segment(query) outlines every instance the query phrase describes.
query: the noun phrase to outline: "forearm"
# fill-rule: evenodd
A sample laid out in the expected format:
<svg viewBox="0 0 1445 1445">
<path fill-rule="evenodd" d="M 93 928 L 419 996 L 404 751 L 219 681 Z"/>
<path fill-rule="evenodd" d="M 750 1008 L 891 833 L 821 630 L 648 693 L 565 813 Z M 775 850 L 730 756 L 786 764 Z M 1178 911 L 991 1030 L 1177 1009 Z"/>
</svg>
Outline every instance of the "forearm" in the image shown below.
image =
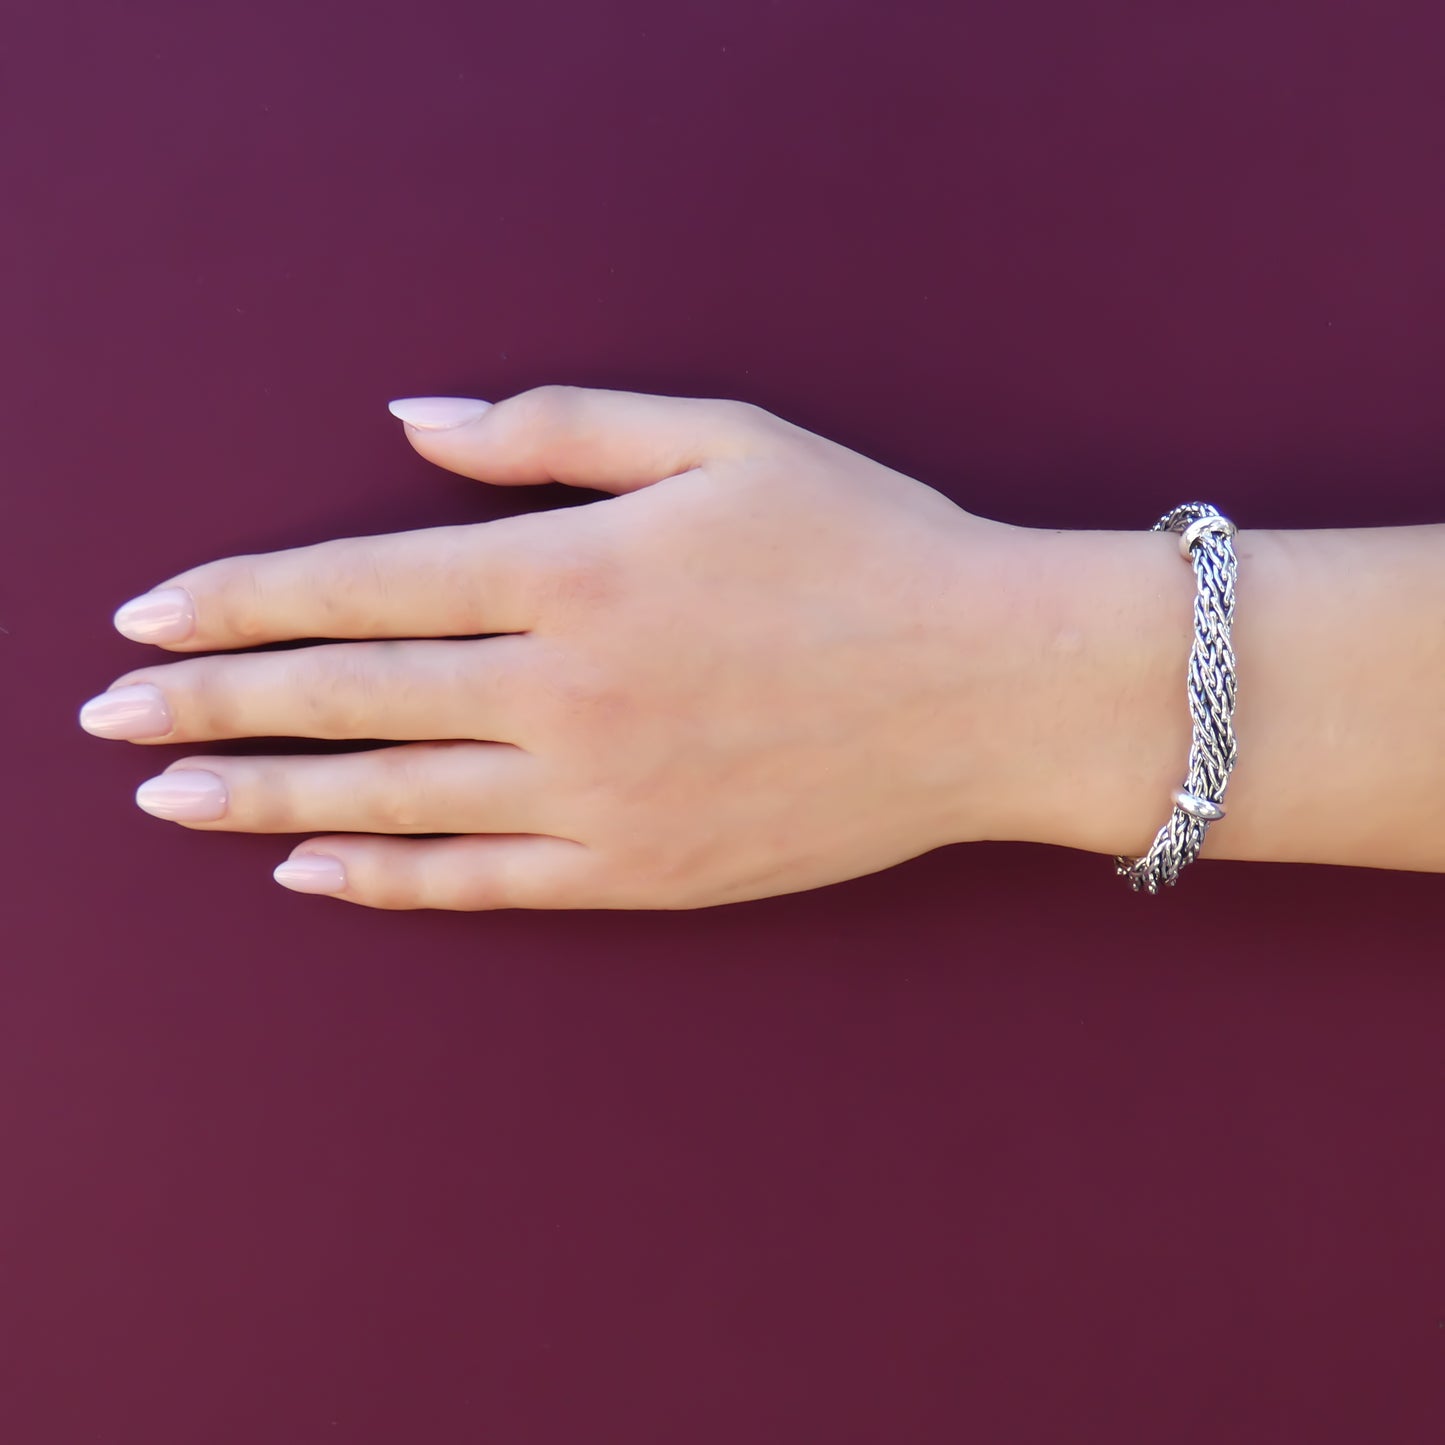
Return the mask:
<svg viewBox="0 0 1445 1445">
<path fill-rule="evenodd" d="M 1201 857 L 1445 871 L 1445 525 L 1411 527 L 1284 531 L 1240 529 L 1234 543 L 1239 565 L 1233 638 L 1239 687 L 1234 724 L 1240 753 L 1225 796 L 1226 817 L 1209 828 Z M 1143 854 L 1170 810 L 1170 793 L 1183 783 L 1191 735 L 1184 679 L 1193 632 L 1194 574 L 1179 552 L 1177 535 L 1149 532 L 1058 532 L 1014 528 L 1005 546 L 1014 552 L 1004 568 L 1021 668 L 1005 721 L 1017 738 L 1013 810 L 998 834 L 1131 857 Z"/>
</svg>

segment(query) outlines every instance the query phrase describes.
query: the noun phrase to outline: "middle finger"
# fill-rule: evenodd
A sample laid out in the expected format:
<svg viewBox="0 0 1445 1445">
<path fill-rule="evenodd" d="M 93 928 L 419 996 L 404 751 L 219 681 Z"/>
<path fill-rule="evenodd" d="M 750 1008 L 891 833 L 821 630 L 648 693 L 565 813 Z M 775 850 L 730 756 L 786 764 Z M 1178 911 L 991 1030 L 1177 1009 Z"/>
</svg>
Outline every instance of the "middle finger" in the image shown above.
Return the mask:
<svg viewBox="0 0 1445 1445">
<path fill-rule="evenodd" d="M 126 674 L 81 708 L 80 725 L 96 736 L 146 743 L 173 743 L 247 737 L 301 737 L 323 739 L 429 740 L 454 738 L 519 743 L 520 711 L 516 701 L 529 638 L 525 633 L 479 639 L 431 639 L 335 643 L 271 652 L 187 659 Z"/>
</svg>

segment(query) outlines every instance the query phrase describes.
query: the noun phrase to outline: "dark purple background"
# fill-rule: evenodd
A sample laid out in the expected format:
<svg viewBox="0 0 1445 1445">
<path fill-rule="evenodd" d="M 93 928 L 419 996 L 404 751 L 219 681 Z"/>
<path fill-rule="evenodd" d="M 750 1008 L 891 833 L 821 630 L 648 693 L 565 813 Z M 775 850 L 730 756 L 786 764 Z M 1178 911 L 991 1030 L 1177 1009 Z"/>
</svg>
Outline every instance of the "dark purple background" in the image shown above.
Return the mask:
<svg viewBox="0 0 1445 1445">
<path fill-rule="evenodd" d="M 981 1445 L 1437 1442 L 1445 1429 L 1445 876 L 1204 861 L 1173 895 L 1134 897 L 1102 856 L 1024 845 L 957 846 L 821 891 L 690 913 L 382 914 L 285 894 L 269 876 L 294 839 L 196 835 L 141 815 L 129 796 L 158 754 L 82 735 L 78 704 L 151 655 L 110 631 L 111 609 L 169 573 L 216 556 L 592 500 L 568 488 L 488 490 L 417 460 L 383 406 L 389 396 L 450 391 L 496 398 L 545 380 L 751 399 L 927 481 L 981 514 L 1027 525 L 1137 528 L 1196 493 L 1253 527 L 1445 521 L 1444 14 L 1434 2 L 876 5 L 835 1 L 593 5 L 115 4 L 9 0 L 0 68 L 5 455 L 0 603 L 7 848 L 0 1003 L 0 1437 L 9 1445 L 476 1445 Z"/>
</svg>

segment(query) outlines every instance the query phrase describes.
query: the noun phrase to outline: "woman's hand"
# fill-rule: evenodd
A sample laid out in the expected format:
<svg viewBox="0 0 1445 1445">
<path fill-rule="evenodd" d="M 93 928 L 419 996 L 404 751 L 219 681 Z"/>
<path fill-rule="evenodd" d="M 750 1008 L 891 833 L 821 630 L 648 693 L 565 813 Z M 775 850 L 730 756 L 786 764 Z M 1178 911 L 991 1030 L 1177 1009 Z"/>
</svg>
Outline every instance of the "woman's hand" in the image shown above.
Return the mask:
<svg viewBox="0 0 1445 1445">
<path fill-rule="evenodd" d="M 133 670 L 81 711 L 87 731 L 142 743 L 187 744 L 254 736 L 398 740 L 399 746 L 322 756 L 187 756 L 141 787 L 136 800 L 150 812 L 202 831 L 313 833 L 276 872 L 286 886 L 380 908 L 693 908 L 808 889 L 876 871 L 949 842 L 1006 835 L 1009 745 L 996 689 L 1019 666 L 999 621 L 1011 603 L 998 575 L 1016 528 L 975 517 L 923 484 L 748 404 L 545 385 L 494 404 L 424 399 L 395 404 L 416 450 L 442 467 L 495 484 L 562 482 L 617 494 L 592 505 L 214 561 L 176 576 L 116 614 L 122 632 L 177 653 L 216 653 Z M 262 643 L 307 638 L 365 639 L 262 652 L 236 652 Z"/>
</svg>

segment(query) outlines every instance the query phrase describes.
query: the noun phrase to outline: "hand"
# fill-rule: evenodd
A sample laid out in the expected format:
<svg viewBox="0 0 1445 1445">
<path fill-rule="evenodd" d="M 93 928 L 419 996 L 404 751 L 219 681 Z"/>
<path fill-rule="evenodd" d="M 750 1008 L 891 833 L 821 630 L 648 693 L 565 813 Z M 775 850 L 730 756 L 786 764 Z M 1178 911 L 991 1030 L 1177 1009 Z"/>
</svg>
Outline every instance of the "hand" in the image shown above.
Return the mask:
<svg viewBox="0 0 1445 1445">
<path fill-rule="evenodd" d="M 1003 660 L 994 560 L 1012 528 L 970 515 L 934 489 L 749 404 L 544 385 L 494 404 L 425 399 L 396 404 L 419 454 L 452 471 L 500 485 L 560 481 L 616 494 L 591 505 L 213 561 L 176 576 L 116 614 L 123 632 L 176 653 L 216 653 L 130 671 L 82 710 L 82 726 L 102 736 L 169 745 L 256 736 L 397 740 L 399 745 L 324 756 L 186 756 L 140 788 L 136 800 L 150 812 L 202 831 L 313 833 L 276 872 L 286 886 L 377 908 L 694 908 L 802 890 L 873 872 L 944 844 L 992 835 L 1006 785 L 989 689 Z M 252 654 L 234 651 L 273 641 L 362 638 Z"/>
</svg>

